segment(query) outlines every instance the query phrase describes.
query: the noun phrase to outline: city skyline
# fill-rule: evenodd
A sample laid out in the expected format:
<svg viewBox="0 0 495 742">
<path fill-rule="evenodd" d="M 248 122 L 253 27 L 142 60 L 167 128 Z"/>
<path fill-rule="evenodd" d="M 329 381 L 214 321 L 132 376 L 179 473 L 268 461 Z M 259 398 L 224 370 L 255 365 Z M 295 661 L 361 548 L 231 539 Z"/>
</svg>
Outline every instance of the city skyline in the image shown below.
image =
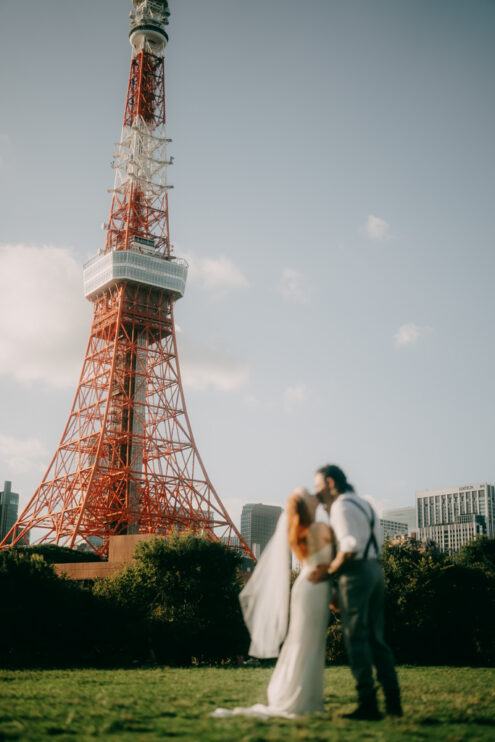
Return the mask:
<svg viewBox="0 0 495 742">
<path fill-rule="evenodd" d="M 414 504 L 415 492 L 477 481 L 493 482 L 491 406 L 495 395 L 490 372 L 495 356 L 489 338 L 494 310 L 492 185 L 495 109 L 492 92 L 494 5 L 483 1 L 398 4 L 389 0 L 338 2 L 278 0 L 240 4 L 226 0 L 171 2 L 170 42 L 166 54 L 168 125 L 172 156 L 170 210 L 172 243 L 190 262 L 189 282 L 176 312 L 187 404 L 197 443 L 210 478 L 236 525 L 244 504 L 254 499 L 281 506 L 293 487 L 312 484 L 314 469 L 330 461 L 340 464 L 358 490 L 386 509 Z M 0 479 L 11 481 L 24 506 L 35 490 L 56 448 L 72 402 L 91 319 L 91 307 L 82 296 L 82 265 L 105 241 L 99 225 L 108 219 L 113 174 L 109 165 L 120 130 L 130 53 L 127 35 L 129 0 L 67 4 L 28 1 L 2 5 L 0 81 L 5 111 L 0 127 L 0 193 L 3 210 L 0 240 L 0 271 L 4 279 L 0 302 Z M 11 29 L 23 26 L 23 57 L 14 65 L 19 42 Z"/>
</svg>

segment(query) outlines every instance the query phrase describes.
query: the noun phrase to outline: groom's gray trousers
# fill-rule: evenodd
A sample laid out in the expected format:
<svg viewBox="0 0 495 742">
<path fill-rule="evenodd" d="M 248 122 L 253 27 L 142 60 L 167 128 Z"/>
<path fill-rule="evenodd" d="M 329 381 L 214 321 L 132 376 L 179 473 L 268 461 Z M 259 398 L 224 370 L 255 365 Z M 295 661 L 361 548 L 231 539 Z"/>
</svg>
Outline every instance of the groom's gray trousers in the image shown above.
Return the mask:
<svg viewBox="0 0 495 742">
<path fill-rule="evenodd" d="M 383 571 L 377 559 L 363 559 L 347 562 L 338 578 L 338 593 L 345 645 L 351 670 L 356 681 L 360 700 L 365 699 L 374 693 L 373 665 L 376 667 L 377 677 L 387 697 L 392 697 L 398 693 L 399 689 L 392 652 L 384 638 L 384 614 L 385 584 Z"/>
</svg>

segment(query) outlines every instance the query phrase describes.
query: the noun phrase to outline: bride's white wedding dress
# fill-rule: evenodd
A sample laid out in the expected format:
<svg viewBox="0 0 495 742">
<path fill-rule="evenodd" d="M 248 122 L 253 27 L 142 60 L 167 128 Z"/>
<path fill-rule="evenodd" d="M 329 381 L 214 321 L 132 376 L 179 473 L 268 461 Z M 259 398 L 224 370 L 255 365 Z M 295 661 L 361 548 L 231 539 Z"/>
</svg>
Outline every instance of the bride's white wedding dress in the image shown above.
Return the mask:
<svg viewBox="0 0 495 742">
<path fill-rule="evenodd" d="M 308 557 L 303 561 L 301 570 L 292 588 L 290 603 L 290 620 L 288 632 L 269 683 L 267 693 L 268 705 L 259 704 L 249 707 L 237 707 L 231 710 L 220 708 L 211 714 L 219 718 L 237 715 L 253 716 L 260 718 L 279 716 L 288 718 L 307 713 L 323 711 L 323 680 L 325 661 L 325 646 L 329 615 L 330 591 L 330 583 L 326 580 L 315 584 L 306 579 L 316 564 L 329 563 L 331 559 L 331 545 L 329 544 L 318 550 L 310 549 L 314 539 L 310 537 L 308 545 L 309 549 Z"/>
</svg>

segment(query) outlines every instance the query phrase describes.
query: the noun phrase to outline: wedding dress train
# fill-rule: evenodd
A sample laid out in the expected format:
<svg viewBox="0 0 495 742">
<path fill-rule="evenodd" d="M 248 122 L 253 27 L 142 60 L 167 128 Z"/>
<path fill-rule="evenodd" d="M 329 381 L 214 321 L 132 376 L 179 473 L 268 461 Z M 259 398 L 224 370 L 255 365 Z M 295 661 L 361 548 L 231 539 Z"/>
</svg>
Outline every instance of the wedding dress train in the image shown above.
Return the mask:
<svg viewBox="0 0 495 742">
<path fill-rule="evenodd" d="M 331 545 L 329 544 L 317 551 L 310 551 L 292 588 L 290 603 L 290 619 L 288 632 L 269 683 L 267 692 L 268 704 L 256 704 L 250 707 L 237 707 L 231 710 L 219 708 L 210 715 L 221 718 L 237 715 L 265 718 L 276 716 L 291 718 L 298 715 L 314 712 L 323 711 L 323 680 L 325 661 L 325 645 L 329 614 L 330 592 L 330 582 L 324 581 L 314 584 L 307 579 L 309 574 L 317 564 L 330 563 Z"/>
</svg>

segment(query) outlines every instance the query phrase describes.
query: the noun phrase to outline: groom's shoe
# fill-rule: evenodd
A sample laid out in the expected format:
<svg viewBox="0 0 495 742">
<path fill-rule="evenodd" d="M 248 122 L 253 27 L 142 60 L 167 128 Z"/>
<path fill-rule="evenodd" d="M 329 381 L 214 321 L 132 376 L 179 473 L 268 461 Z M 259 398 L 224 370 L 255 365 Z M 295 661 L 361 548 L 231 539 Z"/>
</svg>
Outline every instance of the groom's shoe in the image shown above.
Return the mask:
<svg viewBox="0 0 495 742">
<path fill-rule="evenodd" d="M 343 718 L 354 720 L 377 721 L 382 719 L 383 717 L 378 708 L 376 696 L 376 693 L 373 694 L 364 698 L 360 699 L 357 707 L 353 712 L 346 714 L 342 714 Z"/>
<path fill-rule="evenodd" d="M 400 691 L 398 689 L 392 692 L 386 693 L 385 701 L 386 705 L 386 714 L 390 716 L 401 717 L 403 716 L 403 712 L 402 708 L 400 695 Z"/>
</svg>

